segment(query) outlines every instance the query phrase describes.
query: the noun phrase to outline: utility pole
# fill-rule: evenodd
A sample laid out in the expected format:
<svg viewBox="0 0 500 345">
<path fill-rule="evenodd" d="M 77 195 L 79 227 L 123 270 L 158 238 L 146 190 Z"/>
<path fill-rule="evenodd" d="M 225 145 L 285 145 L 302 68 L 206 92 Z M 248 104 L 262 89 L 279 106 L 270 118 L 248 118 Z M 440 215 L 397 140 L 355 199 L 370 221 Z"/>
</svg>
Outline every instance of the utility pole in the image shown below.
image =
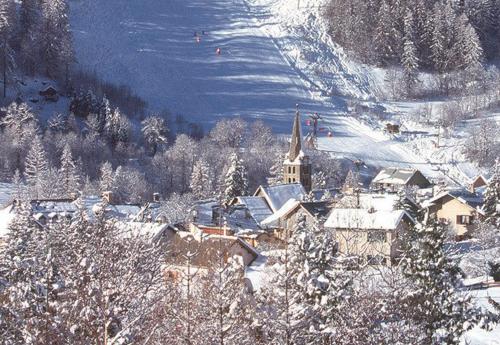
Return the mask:
<svg viewBox="0 0 500 345">
<path fill-rule="evenodd" d="M 301 8 L 300 7 L 300 0 L 297 0 L 297 9 Z"/>
</svg>

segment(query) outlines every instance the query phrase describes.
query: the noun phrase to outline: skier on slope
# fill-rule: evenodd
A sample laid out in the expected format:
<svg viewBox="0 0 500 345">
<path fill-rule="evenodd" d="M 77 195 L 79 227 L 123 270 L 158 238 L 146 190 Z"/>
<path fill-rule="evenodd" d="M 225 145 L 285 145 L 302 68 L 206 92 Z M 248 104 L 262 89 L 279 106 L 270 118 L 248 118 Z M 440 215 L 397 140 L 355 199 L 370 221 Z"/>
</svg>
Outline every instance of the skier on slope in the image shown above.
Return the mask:
<svg viewBox="0 0 500 345">
<path fill-rule="evenodd" d="M 221 48 L 217 48 L 216 51 L 216 53 L 218 56 L 221 55 Z"/>
</svg>

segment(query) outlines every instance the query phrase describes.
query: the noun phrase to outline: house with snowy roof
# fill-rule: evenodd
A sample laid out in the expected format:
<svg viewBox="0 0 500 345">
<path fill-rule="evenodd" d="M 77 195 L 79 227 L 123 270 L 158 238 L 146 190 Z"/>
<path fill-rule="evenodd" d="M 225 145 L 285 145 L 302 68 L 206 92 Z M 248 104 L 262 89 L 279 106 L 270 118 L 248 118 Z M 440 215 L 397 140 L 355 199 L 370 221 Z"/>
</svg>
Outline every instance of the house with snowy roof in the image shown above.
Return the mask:
<svg viewBox="0 0 500 345">
<path fill-rule="evenodd" d="M 429 180 L 417 169 L 405 168 L 385 168 L 380 171 L 372 181 L 371 185 L 372 189 L 395 192 L 408 187 L 428 188 L 432 185 Z"/>
<path fill-rule="evenodd" d="M 168 250 L 168 255 L 166 259 L 169 272 L 168 275 L 175 277 L 177 272 L 183 272 L 189 264 L 193 270 L 197 270 L 206 271 L 219 265 L 221 259 L 225 264 L 232 260 L 237 260 L 241 265 L 244 268 L 250 265 L 258 258 L 259 254 L 254 248 L 239 237 L 213 234 L 194 234 L 187 232 L 178 232 L 169 237 Z"/>
<path fill-rule="evenodd" d="M 272 213 L 265 202 L 253 197 L 239 197 L 223 207 L 217 200 L 207 200 L 198 202 L 193 208 L 192 213 L 192 219 L 189 225 L 189 231 L 194 234 L 216 235 L 229 236 L 235 236 L 244 240 L 255 248 L 259 248 L 262 244 L 269 245 L 278 245 L 279 239 L 275 236 L 274 229 L 268 229 L 261 226 L 260 221 L 265 215 L 271 215 Z"/>
<path fill-rule="evenodd" d="M 402 236 L 414 222 L 411 216 L 406 212 L 402 210 L 377 210 L 373 209 L 339 208 L 332 210 L 324 225 L 325 229 L 333 232 L 337 243 L 339 252 L 349 256 L 355 256 L 370 264 L 375 264 L 390 265 L 399 259 L 402 241 Z"/>
<path fill-rule="evenodd" d="M 481 218 L 483 215 L 481 208 L 483 204 L 483 196 L 478 193 L 472 193 L 466 190 L 458 189 L 442 192 L 424 203 L 423 206 L 429 210 L 431 214 L 435 215 L 441 222 L 447 224 L 457 238 L 461 238 L 468 235 L 474 227 L 474 222 L 477 218 Z"/>
<path fill-rule="evenodd" d="M 395 210 L 398 203 L 402 202 L 406 205 L 412 208 L 413 211 L 417 211 L 421 208 L 411 197 L 407 195 L 402 198 L 398 193 L 359 193 L 352 195 L 346 195 L 341 199 L 337 201 L 337 208 L 349 208 L 372 209 L 379 211 L 391 211 Z"/>
<path fill-rule="evenodd" d="M 277 234 L 281 240 L 286 239 L 286 234 L 292 232 L 299 218 L 303 218 L 308 226 L 322 226 L 332 208 L 331 203 L 326 201 L 310 202 L 301 202 L 291 198 L 282 208 L 262 222 L 262 226 L 277 229 Z"/>
<path fill-rule="evenodd" d="M 477 189 L 484 187 L 488 184 L 488 179 L 482 175 L 479 175 L 469 181 L 468 191 L 472 193 L 475 193 Z"/>
</svg>

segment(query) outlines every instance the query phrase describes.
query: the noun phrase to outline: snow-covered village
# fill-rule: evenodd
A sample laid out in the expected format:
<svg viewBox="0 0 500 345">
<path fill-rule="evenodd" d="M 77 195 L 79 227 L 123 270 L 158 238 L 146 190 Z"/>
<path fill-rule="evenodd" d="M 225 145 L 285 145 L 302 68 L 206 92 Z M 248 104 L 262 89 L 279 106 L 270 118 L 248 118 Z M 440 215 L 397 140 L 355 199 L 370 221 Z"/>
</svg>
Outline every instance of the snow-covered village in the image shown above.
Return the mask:
<svg viewBox="0 0 500 345">
<path fill-rule="evenodd" d="M 241 345 L 500 345 L 500 0 L 0 0 L 0 325 L 0 345 L 126 345 L 130 344 Z"/>
</svg>

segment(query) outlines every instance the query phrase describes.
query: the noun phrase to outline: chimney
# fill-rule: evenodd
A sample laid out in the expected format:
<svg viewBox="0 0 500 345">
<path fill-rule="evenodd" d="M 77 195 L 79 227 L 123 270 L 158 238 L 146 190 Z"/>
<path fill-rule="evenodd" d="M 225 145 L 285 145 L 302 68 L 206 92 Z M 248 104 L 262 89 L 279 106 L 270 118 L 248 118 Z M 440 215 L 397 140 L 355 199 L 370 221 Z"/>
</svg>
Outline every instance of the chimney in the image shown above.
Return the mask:
<svg viewBox="0 0 500 345">
<path fill-rule="evenodd" d="M 153 193 L 153 202 L 158 203 L 161 201 L 161 197 L 159 193 Z"/>
<path fill-rule="evenodd" d="M 102 194 L 102 199 L 108 204 L 112 204 L 114 203 L 113 192 L 111 191 L 104 191 Z"/>
</svg>

